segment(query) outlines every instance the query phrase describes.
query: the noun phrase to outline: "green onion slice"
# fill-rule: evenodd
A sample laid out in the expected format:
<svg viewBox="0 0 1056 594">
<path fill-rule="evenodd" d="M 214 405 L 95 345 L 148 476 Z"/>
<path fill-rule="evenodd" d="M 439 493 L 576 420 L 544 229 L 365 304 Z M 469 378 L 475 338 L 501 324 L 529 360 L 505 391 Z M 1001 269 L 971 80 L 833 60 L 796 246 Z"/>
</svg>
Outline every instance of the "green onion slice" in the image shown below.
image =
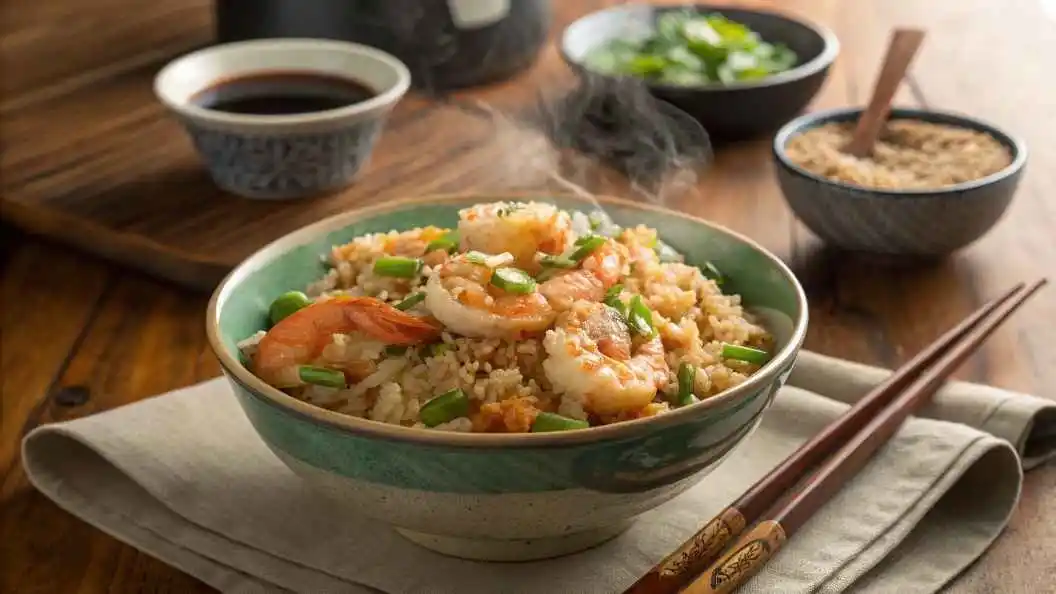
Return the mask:
<svg viewBox="0 0 1056 594">
<path fill-rule="evenodd" d="M 441 343 L 443 342 L 429 345 L 426 348 L 426 355 L 432 357 L 441 355 L 451 349 L 451 346 L 447 343 Z"/>
<path fill-rule="evenodd" d="M 476 264 L 485 265 L 487 261 L 487 256 L 479 251 L 469 251 L 465 253 L 465 259 L 470 262 Z"/>
<path fill-rule="evenodd" d="M 459 417 L 468 416 L 470 399 L 462 390 L 456 388 L 431 399 L 422 406 L 419 412 L 419 418 L 427 427 L 434 427 Z"/>
<path fill-rule="evenodd" d="M 586 235 L 577 239 L 575 243 L 575 248 L 567 258 L 573 261 L 579 262 L 585 259 L 606 241 L 605 237 L 598 235 Z"/>
<path fill-rule="evenodd" d="M 407 311 L 423 301 L 425 298 L 425 293 L 421 291 L 412 294 L 394 305 L 395 308 L 402 311 Z"/>
<path fill-rule="evenodd" d="M 380 276 L 404 278 L 413 278 L 419 274 L 423 265 L 420 260 L 412 258 L 393 256 L 382 257 L 375 261 L 372 271 Z"/>
<path fill-rule="evenodd" d="M 575 268 L 577 263 L 569 258 L 562 256 L 558 256 L 547 254 L 543 254 L 540 259 L 540 264 L 544 267 L 548 268 L 569 269 Z"/>
<path fill-rule="evenodd" d="M 553 413 L 545 412 L 540 412 L 536 417 L 531 427 L 531 432 L 542 432 L 563 431 L 589 428 L 589 423 L 586 421 L 574 419 Z"/>
<path fill-rule="evenodd" d="M 662 241 L 658 241 L 653 250 L 657 253 L 659 261 L 663 263 L 669 263 L 682 262 L 684 259 L 682 255 L 669 245 Z"/>
<path fill-rule="evenodd" d="M 301 365 L 298 370 L 301 381 L 310 384 L 334 388 L 342 388 L 346 386 L 346 380 L 343 372 L 334 369 L 305 365 Z"/>
<path fill-rule="evenodd" d="M 408 348 L 407 346 L 397 345 L 390 345 L 385 347 L 385 353 L 390 356 L 402 356 L 407 352 Z"/>
<path fill-rule="evenodd" d="M 453 231 L 438 239 L 432 241 L 426 246 L 425 251 L 427 253 L 440 249 L 452 254 L 457 250 L 459 243 L 459 238 L 458 233 Z"/>
<path fill-rule="evenodd" d="M 678 406 L 685 406 L 696 402 L 694 391 L 695 379 L 697 371 L 697 367 L 682 361 L 677 372 L 678 387 L 677 402 Z"/>
<path fill-rule="evenodd" d="M 703 275 L 707 278 L 716 282 L 716 284 L 721 285 L 726 281 L 725 277 L 721 271 L 712 263 L 710 262 L 705 262 L 701 268 Z"/>
<path fill-rule="evenodd" d="M 727 344 L 723 344 L 721 355 L 724 358 L 748 362 L 761 365 L 770 359 L 770 355 L 766 351 L 746 346 Z"/>
<path fill-rule="evenodd" d="M 628 324 L 632 330 L 642 336 L 651 337 L 655 334 L 656 330 L 653 324 L 652 316 L 652 312 L 642 300 L 640 295 L 634 295 L 628 307 L 627 314 Z"/>
<path fill-rule="evenodd" d="M 510 267 L 496 269 L 489 280 L 491 284 L 507 292 L 519 294 L 527 294 L 536 291 L 536 281 L 527 273 L 519 269 Z"/>
<path fill-rule="evenodd" d="M 311 299 L 301 291 L 291 291 L 281 295 L 272 302 L 269 308 L 269 317 L 273 326 L 290 315 L 312 303 Z"/>
<path fill-rule="evenodd" d="M 622 317 L 626 319 L 628 314 L 628 310 L 626 304 L 621 300 L 619 296 L 623 289 L 623 284 L 617 284 L 607 290 L 603 299 L 603 303 L 616 310 Z"/>
</svg>

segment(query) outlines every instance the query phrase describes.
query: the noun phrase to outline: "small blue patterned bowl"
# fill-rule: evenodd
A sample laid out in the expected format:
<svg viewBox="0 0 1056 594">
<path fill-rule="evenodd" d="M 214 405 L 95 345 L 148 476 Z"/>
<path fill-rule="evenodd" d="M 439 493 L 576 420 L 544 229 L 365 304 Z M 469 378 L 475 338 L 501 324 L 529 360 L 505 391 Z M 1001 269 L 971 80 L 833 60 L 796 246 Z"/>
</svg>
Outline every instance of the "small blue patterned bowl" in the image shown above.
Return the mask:
<svg viewBox="0 0 1056 594">
<path fill-rule="evenodd" d="M 867 188 L 825 178 L 810 172 L 795 164 L 787 155 L 786 146 L 794 136 L 827 123 L 856 121 L 862 111 L 858 108 L 842 108 L 810 113 L 790 121 L 776 133 L 772 149 L 779 184 L 790 208 L 805 225 L 828 244 L 844 250 L 890 256 L 930 258 L 943 256 L 969 245 L 987 233 L 1003 216 L 1018 186 L 1027 158 L 1027 147 L 1021 140 L 993 126 L 964 115 L 926 110 L 895 108 L 891 110 L 890 119 L 914 119 L 981 131 L 991 135 L 1010 150 L 1012 160 L 1009 166 L 981 179 L 931 190 L 896 190 Z"/>
<path fill-rule="evenodd" d="M 154 92 L 182 123 L 215 183 L 226 191 L 249 198 L 270 199 L 301 198 L 331 193 L 349 185 L 366 164 L 391 109 L 402 99 L 410 85 L 410 73 L 403 63 L 383 51 L 360 44 L 318 39 L 268 39 L 216 45 L 182 56 L 164 67 L 155 78 Z M 222 81 L 266 74 L 318 75 L 352 80 L 368 88 L 374 96 L 336 109 L 287 115 L 230 113 L 201 106 L 193 98 Z"/>
</svg>

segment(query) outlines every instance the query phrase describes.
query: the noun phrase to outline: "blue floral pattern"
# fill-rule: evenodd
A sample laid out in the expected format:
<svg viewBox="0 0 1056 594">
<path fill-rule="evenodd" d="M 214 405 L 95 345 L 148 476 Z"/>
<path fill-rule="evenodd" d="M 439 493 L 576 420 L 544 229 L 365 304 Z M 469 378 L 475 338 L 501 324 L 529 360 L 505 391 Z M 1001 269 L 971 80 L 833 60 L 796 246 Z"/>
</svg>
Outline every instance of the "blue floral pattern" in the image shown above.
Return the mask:
<svg viewBox="0 0 1056 594">
<path fill-rule="evenodd" d="M 291 198 L 334 191 L 350 183 L 368 160 L 382 127 L 382 120 L 377 119 L 361 122 L 330 132 L 307 134 L 272 134 L 256 135 L 215 130 L 190 122 L 185 124 L 195 146 L 204 160 L 215 183 L 222 188 L 240 195 L 262 198 Z"/>
</svg>

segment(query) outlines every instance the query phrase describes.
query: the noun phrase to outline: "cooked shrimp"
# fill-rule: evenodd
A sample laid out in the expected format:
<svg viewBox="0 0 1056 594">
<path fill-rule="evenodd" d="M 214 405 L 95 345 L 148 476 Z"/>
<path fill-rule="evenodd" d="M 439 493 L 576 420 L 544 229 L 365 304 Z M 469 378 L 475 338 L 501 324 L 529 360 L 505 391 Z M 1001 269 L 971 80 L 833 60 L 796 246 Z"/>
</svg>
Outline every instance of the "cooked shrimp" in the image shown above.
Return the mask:
<svg viewBox="0 0 1056 594">
<path fill-rule="evenodd" d="M 314 303 L 290 315 L 271 328 L 260 340 L 252 362 L 253 372 L 267 383 L 279 387 L 301 385 L 297 367 L 315 362 L 333 342 L 334 335 L 359 333 L 388 345 L 412 345 L 432 341 L 440 336 L 440 328 L 427 320 L 399 310 L 375 298 L 339 296 L 328 300 Z M 353 375 L 373 368 L 372 364 L 354 361 L 346 364 Z"/>
<path fill-rule="evenodd" d="M 559 254 L 569 247 L 573 238 L 571 217 L 568 213 L 546 203 L 495 202 L 487 204 L 480 204 L 460 211 L 458 227 L 462 251 L 474 250 L 490 254 L 511 253 L 518 267 L 532 273 L 539 271 L 536 253 Z"/>
<path fill-rule="evenodd" d="M 667 383 L 670 372 L 659 335 L 646 339 L 632 337 L 625 323 L 614 309 L 597 302 L 576 301 L 570 310 L 560 316 L 554 328 L 548 331 L 543 341 L 548 357 L 543 363 L 544 371 L 556 391 L 582 399 L 584 410 L 601 416 L 608 416 L 633 413 L 650 404 L 661 386 Z"/>
<path fill-rule="evenodd" d="M 491 278 L 502 259 L 493 256 L 488 263 L 473 262 L 464 254 L 452 258 L 431 275 L 426 287 L 425 305 L 437 319 L 453 332 L 469 337 L 518 339 L 530 334 L 542 331 L 548 327 L 554 319 L 555 313 L 545 297 L 536 290 L 526 293 L 512 293 L 491 285 Z"/>
<path fill-rule="evenodd" d="M 539 290 L 557 311 L 566 311 L 576 300 L 601 301 L 607 289 L 615 285 L 625 274 L 628 260 L 626 248 L 611 239 L 607 239 L 604 243 L 583 260 L 579 269 L 559 272 L 540 285 Z"/>
</svg>

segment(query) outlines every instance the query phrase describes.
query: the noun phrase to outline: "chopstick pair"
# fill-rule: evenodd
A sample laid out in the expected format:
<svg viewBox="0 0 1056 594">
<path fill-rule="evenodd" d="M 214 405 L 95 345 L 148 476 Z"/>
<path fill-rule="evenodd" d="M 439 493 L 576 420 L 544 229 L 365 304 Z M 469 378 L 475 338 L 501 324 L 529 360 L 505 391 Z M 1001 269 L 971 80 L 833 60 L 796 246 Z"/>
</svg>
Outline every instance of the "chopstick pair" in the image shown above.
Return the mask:
<svg viewBox="0 0 1056 594">
<path fill-rule="evenodd" d="M 936 392 L 950 374 L 1012 313 L 1048 281 L 1043 278 L 1026 287 L 1022 283 L 980 308 L 919 353 L 842 415 L 809 440 L 626 590 L 622 594 L 725 594 L 736 590 L 759 570 L 803 524 L 867 463 L 875 452 L 892 437 L 904 421 Z M 794 494 L 781 501 L 813 469 L 817 469 Z M 742 537 L 744 529 L 754 523 L 751 531 Z"/>
</svg>

